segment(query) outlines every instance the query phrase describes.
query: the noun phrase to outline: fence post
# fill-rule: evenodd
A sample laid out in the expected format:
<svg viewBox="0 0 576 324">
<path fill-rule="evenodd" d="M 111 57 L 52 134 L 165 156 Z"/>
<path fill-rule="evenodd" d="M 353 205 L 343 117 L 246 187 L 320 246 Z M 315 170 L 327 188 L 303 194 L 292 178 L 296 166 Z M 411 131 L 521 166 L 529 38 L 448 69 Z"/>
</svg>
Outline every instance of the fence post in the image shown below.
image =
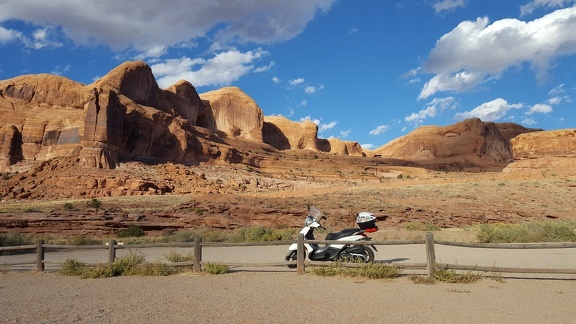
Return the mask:
<svg viewBox="0 0 576 324">
<path fill-rule="evenodd" d="M 116 257 L 116 246 L 117 242 L 115 240 L 111 240 L 109 243 L 109 250 L 108 263 L 113 263 Z"/>
<path fill-rule="evenodd" d="M 297 243 L 297 274 L 300 275 L 304 275 L 305 273 L 305 265 L 304 263 L 305 257 L 304 236 L 305 235 L 301 234 L 298 236 Z"/>
<path fill-rule="evenodd" d="M 194 240 L 194 271 L 199 273 L 202 269 L 201 270 L 202 252 L 202 248 L 201 244 L 202 242 L 202 238 L 200 237 L 195 237 Z"/>
<path fill-rule="evenodd" d="M 434 237 L 432 232 L 427 232 L 425 235 L 426 254 L 427 258 L 427 273 L 430 278 L 433 274 L 435 270 L 435 266 L 436 262 L 435 254 Z"/>
<path fill-rule="evenodd" d="M 43 246 L 44 242 L 43 240 L 38 240 L 36 244 L 37 259 L 36 260 L 36 271 L 39 272 L 44 272 L 45 268 L 44 262 L 45 251 Z"/>
</svg>

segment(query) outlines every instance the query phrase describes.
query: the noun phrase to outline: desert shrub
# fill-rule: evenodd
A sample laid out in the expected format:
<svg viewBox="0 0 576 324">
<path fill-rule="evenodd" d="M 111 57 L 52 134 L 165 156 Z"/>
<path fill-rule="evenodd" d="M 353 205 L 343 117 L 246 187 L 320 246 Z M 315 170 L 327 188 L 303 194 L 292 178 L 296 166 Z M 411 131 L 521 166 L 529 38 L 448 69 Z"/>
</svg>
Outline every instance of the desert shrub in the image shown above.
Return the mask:
<svg viewBox="0 0 576 324">
<path fill-rule="evenodd" d="M 414 222 L 410 222 L 405 225 L 405 229 L 407 230 L 414 231 L 441 231 L 440 227 L 434 224 L 428 223 Z"/>
<path fill-rule="evenodd" d="M 268 241 L 289 240 L 293 239 L 294 230 L 290 229 L 274 229 L 262 227 L 247 227 L 245 228 L 241 228 L 234 231 L 229 240 L 231 242 L 259 242 Z"/>
<path fill-rule="evenodd" d="M 87 269 L 88 268 L 85 263 L 80 262 L 74 259 L 67 259 L 62 265 L 59 270 L 59 273 L 64 275 L 73 276 L 81 276 Z"/>
<path fill-rule="evenodd" d="M 99 209 L 101 207 L 102 203 L 100 200 L 96 198 L 93 198 L 87 202 L 87 206 L 88 208 L 92 208 Z"/>
<path fill-rule="evenodd" d="M 373 279 L 382 279 L 395 278 L 400 274 L 400 270 L 396 267 L 380 263 L 371 263 L 363 264 L 358 267 L 351 268 L 343 266 L 342 264 L 335 262 L 327 266 L 319 267 L 311 267 L 310 272 L 317 275 L 326 276 L 336 276 L 359 277 L 363 277 Z"/>
<path fill-rule="evenodd" d="M 24 234 L 16 232 L 10 232 L 6 233 L 1 233 L 0 236 L 0 247 L 11 246 L 17 246 L 34 244 L 31 236 Z"/>
<path fill-rule="evenodd" d="M 129 225 L 126 229 L 119 231 L 116 236 L 119 238 L 137 237 L 141 237 L 145 235 L 145 233 L 143 229 L 139 226 L 135 225 Z"/>
<path fill-rule="evenodd" d="M 65 203 L 63 207 L 65 208 L 63 209 L 70 210 L 74 209 L 74 207 L 72 203 Z"/>
<path fill-rule="evenodd" d="M 480 226 L 480 230 L 477 236 L 478 241 L 482 243 L 520 243 L 543 242 L 572 242 L 576 241 L 576 222 L 560 221 L 537 221 L 517 224 L 484 224 Z"/>
<path fill-rule="evenodd" d="M 205 272 L 209 273 L 210 274 L 223 274 L 228 272 L 229 268 L 228 266 L 223 264 L 217 263 L 206 263 L 204 267 Z"/>
<path fill-rule="evenodd" d="M 453 269 L 442 268 L 438 268 L 434 270 L 432 277 L 436 280 L 441 282 L 452 283 L 473 283 L 478 281 L 482 279 L 482 275 L 481 274 L 470 271 L 465 272 L 461 273 L 457 272 Z"/>
<path fill-rule="evenodd" d="M 118 276 L 133 275 L 162 276 L 172 275 L 183 270 L 177 267 L 171 267 L 160 262 L 149 263 L 145 261 L 144 254 L 132 252 L 121 258 L 116 259 L 112 264 L 104 264 L 93 267 L 88 266 L 81 262 L 71 259 L 66 260 L 59 271 L 62 275 L 79 276 L 82 278 L 102 278 Z"/>
<path fill-rule="evenodd" d="M 93 239 L 83 235 L 79 236 L 75 236 L 68 239 L 68 244 L 77 246 L 94 245 L 101 244 L 101 241 Z"/>
<path fill-rule="evenodd" d="M 193 252 L 191 252 L 187 254 L 182 254 L 178 252 L 174 251 L 172 251 L 165 255 L 164 256 L 168 261 L 173 262 L 181 262 L 194 261 L 195 257 Z"/>
</svg>

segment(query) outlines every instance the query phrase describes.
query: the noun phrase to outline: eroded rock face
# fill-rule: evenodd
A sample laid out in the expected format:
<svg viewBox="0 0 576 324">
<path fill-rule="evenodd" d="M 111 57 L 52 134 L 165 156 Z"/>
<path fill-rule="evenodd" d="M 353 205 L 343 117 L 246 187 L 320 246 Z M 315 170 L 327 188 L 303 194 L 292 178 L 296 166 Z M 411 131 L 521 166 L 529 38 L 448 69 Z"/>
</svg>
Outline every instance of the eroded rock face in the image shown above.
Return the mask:
<svg viewBox="0 0 576 324">
<path fill-rule="evenodd" d="M 576 157 L 576 129 L 566 129 L 564 130 L 544 131 L 532 133 L 521 134 L 511 139 L 513 154 L 514 158 L 518 160 L 523 159 L 529 159 L 547 157 Z"/>
<path fill-rule="evenodd" d="M 242 137 L 246 139 L 262 142 L 262 131 L 264 120 L 262 111 L 255 101 L 237 87 L 227 87 L 200 94 L 200 98 L 209 104 L 211 110 L 204 113 L 212 113 L 211 117 L 204 117 L 205 120 L 213 120 L 215 125 L 210 125 L 207 121 L 205 125 L 199 125 L 207 128 L 214 127 L 216 128 L 211 130 L 221 131 L 230 136 Z"/>
<path fill-rule="evenodd" d="M 514 160 L 509 140 L 510 137 L 522 133 L 532 132 L 537 130 L 525 128 L 519 125 L 504 124 L 504 125 L 491 122 L 484 123 L 479 119 L 475 118 L 463 121 L 453 125 L 443 127 L 435 126 L 426 126 L 420 127 L 407 135 L 394 140 L 383 146 L 373 151 L 373 154 L 384 157 L 423 162 L 432 161 L 461 164 L 461 166 L 496 167 L 502 167 Z"/>
<path fill-rule="evenodd" d="M 311 121 L 297 122 L 293 121 L 281 116 L 265 116 L 264 132 L 264 142 L 280 150 L 286 150 L 307 149 L 317 151 L 319 150 L 317 145 L 318 139 L 317 135 L 318 129 L 317 125 Z"/>
</svg>

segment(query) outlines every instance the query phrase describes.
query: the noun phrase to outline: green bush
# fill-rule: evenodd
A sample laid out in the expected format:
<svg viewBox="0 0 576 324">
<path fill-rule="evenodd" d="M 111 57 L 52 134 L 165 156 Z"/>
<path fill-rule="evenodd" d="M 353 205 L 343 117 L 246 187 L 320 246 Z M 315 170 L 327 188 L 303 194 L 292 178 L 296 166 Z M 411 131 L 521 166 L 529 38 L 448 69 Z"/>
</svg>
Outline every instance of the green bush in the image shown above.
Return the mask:
<svg viewBox="0 0 576 324">
<path fill-rule="evenodd" d="M 315 266 L 310 268 L 310 272 L 317 275 L 326 276 L 338 276 L 359 277 L 363 277 L 373 279 L 387 279 L 396 277 L 400 274 L 400 270 L 396 267 L 380 263 L 371 263 L 363 264 L 358 267 L 349 268 L 342 265 L 342 264 L 336 262 L 329 265 L 330 266 L 317 267 Z"/>
<path fill-rule="evenodd" d="M 28 235 L 16 232 L 10 232 L 6 233 L 1 233 L 0 236 L 0 247 L 13 246 L 17 246 L 34 244 L 32 238 Z"/>
<path fill-rule="evenodd" d="M 463 273 L 458 273 L 453 269 L 439 268 L 433 272 L 433 278 L 438 281 L 442 282 L 451 283 L 472 283 L 476 282 L 481 279 L 482 279 L 482 275 L 478 273 L 473 273 L 472 271 L 468 271 Z"/>
<path fill-rule="evenodd" d="M 163 256 L 169 261 L 172 262 L 180 262 L 195 261 L 196 259 L 193 252 L 184 255 L 175 251 L 171 251 L 171 252 Z"/>
<path fill-rule="evenodd" d="M 88 208 L 92 208 L 99 209 L 101 207 L 102 203 L 100 200 L 96 198 L 93 198 L 87 202 L 87 206 Z"/>
<path fill-rule="evenodd" d="M 71 276 L 80 276 L 86 271 L 88 267 L 85 264 L 74 259 L 67 259 L 62 265 L 58 272 L 61 274 Z"/>
<path fill-rule="evenodd" d="M 122 230 L 117 233 L 117 237 L 120 238 L 137 237 L 141 237 L 145 235 L 145 233 L 143 229 L 139 226 L 135 225 L 129 225 L 127 229 Z"/>
<path fill-rule="evenodd" d="M 204 267 L 206 272 L 210 274 L 223 274 L 228 272 L 229 268 L 228 266 L 223 264 L 217 263 L 206 263 Z"/>
<path fill-rule="evenodd" d="M 478 241 L 482 243 L 521 243 L 544 242 L 572 242 L 576 241 L 576 222 L 570 221 L 537 221 L 517 224 L 484 224 L 480 226 L 480 230 L 477 236 Z"/>
<path fill-rule="evenodd" d="M 63 209 L 69 210 L 73 210 L 74 208 L 72 203 L 65 203 L 63 207 L 65 208 Z"/>
</svg>

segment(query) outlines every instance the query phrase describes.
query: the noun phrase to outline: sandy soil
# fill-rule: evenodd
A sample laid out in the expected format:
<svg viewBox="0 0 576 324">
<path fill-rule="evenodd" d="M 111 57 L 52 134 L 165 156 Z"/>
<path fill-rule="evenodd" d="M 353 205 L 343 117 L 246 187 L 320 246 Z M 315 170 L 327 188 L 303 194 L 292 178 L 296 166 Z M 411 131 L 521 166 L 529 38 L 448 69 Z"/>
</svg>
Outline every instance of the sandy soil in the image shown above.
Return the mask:
<svg viewBox="0 0 576 324">
<path fill-rule="evenodd" d="M 2 323 L 302 323 L 311 321 L 315 323 L 381 323 L 385 322 L 400 323 L 428 322 L 435 323 L 573 323 L 576 311 L 573 306 L 576 299 L 576 281 L 531 280 L 511 279 L 502 282 L 486 279 L 474 284 L 437 284 L 433 285 L 415 284 L 406 277 L 389 280 L 371 280 L 352 278 L 329 278 L 310 275 L 299 276 L 291 272 L 245 272 L 240 271 L 221 275 L 208 275 L 188 274 L 166 277 L 121 277 L 105 279 L 82 279 L 54 274 L 0 274 L 0 298 L 1 319 Z"/>
</svg>

